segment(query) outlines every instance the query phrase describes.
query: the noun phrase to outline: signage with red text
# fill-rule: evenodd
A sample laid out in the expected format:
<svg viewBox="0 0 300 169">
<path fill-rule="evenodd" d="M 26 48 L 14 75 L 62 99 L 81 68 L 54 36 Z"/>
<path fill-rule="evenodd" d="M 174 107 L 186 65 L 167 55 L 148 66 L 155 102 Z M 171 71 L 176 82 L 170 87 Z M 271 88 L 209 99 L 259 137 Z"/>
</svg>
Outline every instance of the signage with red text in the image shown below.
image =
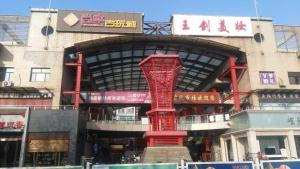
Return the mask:
<svg viewBox="0 0 300 169">
<path fill-rule="evenodd" d="M 173 15 L 173 18 L 172 22 L 173 26 L 172 30 L 172 34 L 177 35 L 188 35 L 211 36 L 225 36 L 246 37 L 251 37 L 253 36 L 251 20 L 249 17 L 234 17 L 212 16 L 205 16 L 185 15 Z"/>
<path fill-rule="evenodd" d="M 89 92 L 82 94 L 82 97 L 85 98 L 85 102 L 88 103 L 101 104 L 150 104 L 151 100 L 150 96 L 151 97 L 149 92 L 133 91 L 129 92 Z M 174 98 L 174 103 L 177 104 L 216 104 L 220 103 L 220 100 L 219 93 L 215 92 L 176 92 Z"/>
<path fill-rule="evenodd" d="M 15 131 L 13 130 L 19 131 L 23 129 L 24 129 L 24 124 L 25 118 L 24 113 L 15 112 L 17 113 L 10 112 L 6 113 L 1 112 L 0 115 L 0 131 L 5 131 L 9 130 L 10 131 Z"/>
</svg>

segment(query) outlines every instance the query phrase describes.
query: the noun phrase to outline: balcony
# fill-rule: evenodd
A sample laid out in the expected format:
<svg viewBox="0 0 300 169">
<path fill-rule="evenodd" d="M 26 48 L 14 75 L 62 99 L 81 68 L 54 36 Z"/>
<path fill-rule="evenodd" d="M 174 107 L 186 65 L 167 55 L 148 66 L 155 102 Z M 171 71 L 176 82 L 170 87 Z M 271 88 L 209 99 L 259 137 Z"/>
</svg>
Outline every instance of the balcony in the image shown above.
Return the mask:
<svg viewBox="0 0 300 169">
<path fill-rule="evenodd" d="M 94 121 L 88 121 L 87 124 L 86 128 L 89 129 L 94 130 L 113 131 L 130 131 L 141 132 L 148 131 L 150 126 L 149 124 L 142 124 L 142 121 L 129 121 L 111 120 L 101 120 L 97 121 L 93 120 Z"/>
<path fill-rule="evenodd" d="M 217 114 L 213 115 L 212 114 L 208 115 L 198 115 L 186 116 L 180 117 L 180 119 L 178 125 L 178 130 L 185 130 L 189 131 L 198 130 L 211 130 L 222 129 L 226 129 L 230 128 L 230 118 L 229 114 Z"/>
<path fill-rule="evenodd" d="M 214 115 L 202 115 L 184 116 L 180 117 L 179 120 L 178 126 L 178 130 L 186 130 L 190 131 L 197 130 L 207 130 L 226 129 L 230 128 L 229 114 L 218 114 Z M 142 118 L 141 120 L 133 121 L 110 120 L 104 120 L 90 119 L 87 123 L 87 129 L 95 130 L 112 131 L 132 131 L 141 132 L 148 131 L 150 127 L 148 123 L 148 119 L 146 118 Z"/>
</svg>

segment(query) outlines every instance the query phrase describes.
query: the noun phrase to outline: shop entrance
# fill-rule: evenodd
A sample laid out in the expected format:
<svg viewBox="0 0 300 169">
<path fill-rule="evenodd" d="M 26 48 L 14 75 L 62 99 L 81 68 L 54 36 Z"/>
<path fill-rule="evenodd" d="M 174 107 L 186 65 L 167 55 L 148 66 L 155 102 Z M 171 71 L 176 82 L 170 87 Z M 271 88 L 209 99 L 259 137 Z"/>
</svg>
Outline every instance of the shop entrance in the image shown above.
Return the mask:
<svg viewBox="0 0 300 169">
<path fill-rule="evenodd" d="M 1 138 L 0 141 L 0 167 L 15 167 L 19 165 L 19 161 L 21 144 L 21 138 L 19 139 L 11 139 Z"/>
<path fill-rule="evenodd" d="M 67 160 L 68 154 L 67 152 L 31 152 L 26 154 L 26 159 L 25 166 L 62 166 L 67 164 Z"/>
</svg>

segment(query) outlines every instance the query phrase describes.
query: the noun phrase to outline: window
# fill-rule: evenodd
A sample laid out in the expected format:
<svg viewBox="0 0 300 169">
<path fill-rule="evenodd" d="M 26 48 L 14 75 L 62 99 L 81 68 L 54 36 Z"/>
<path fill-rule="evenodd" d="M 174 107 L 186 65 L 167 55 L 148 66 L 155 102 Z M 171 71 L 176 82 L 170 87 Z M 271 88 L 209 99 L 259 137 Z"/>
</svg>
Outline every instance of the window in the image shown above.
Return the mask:
<svg viewBox="0 0 300 169">
<path fill-rule="evenodd" d="M 31 72 L 31 76 L 30 81 L 33 82 L 45 82 L 49 81 L 50 69 L 48 68 L 32 68 Z"/>
<path fill-rule="evenodd" d="M 261 84 L 276 84 L 275 75 L 275 73 L 273 72 L 259 72 L 259 75 Z"/>
<path fill-rule="evenodd" d="M 295 139 L 297 154 L 297 156 L 300 157 L 300 137 L 298 134 L 296 137 L 295 135 Z"/>
<path fill-rule="evenodd" d="M 277 31 L 279 32 L 275 32 L 275 36 L 276 40 L 277 48 L 282 51 L 293 52 L 299 51 L 298 50 L 296 36 L 294 32 L 282 31 Z"/>
<path fill-rule="evenodd" d="M 300 84 L 300 72 L 288 72 L 289 82 L 291 84 Z"/>
<path fill-rule="evenodd" d="M 14 68 L 12 68 L 0 67 L 0 81 L 11 81 L 12 79 L 13 74 L 14 72 Z"/>
<path fill-rule="evenodd" d="M 283 136 L 258 136 L 257 138 L 259 141 L 260 148 L 260 152 L 264 155 L 284 155 L 281 152 L 282 149 L 285 149 L 285 145 L 284 141 L 285 137 Z"/>
</svg>

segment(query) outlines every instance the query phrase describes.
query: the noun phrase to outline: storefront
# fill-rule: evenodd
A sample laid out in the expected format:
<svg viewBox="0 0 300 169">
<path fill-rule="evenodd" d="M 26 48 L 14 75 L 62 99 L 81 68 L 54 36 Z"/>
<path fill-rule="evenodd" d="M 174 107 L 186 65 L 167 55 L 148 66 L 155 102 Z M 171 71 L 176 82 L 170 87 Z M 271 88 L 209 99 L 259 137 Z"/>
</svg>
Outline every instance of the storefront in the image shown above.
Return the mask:
<svg viewBox="0 0 300 169">
<path fill-rule="evenodd" d="M 84 116 L 79 116 L 79 112 L 74 110 L 31 110 L 31 115 L 29 121 L 29 126 L 28 130 L 26 146 L 25 159 L 24 166 L 28 167 L 35 166 L 55 166 L 74 165 L 79 163 L 80 159 L 79 155 L 81 150 L 79 147 L 83 146 L 81 142 L 82 138 L 78 142 L 78 132 L 82 137 L 83 135 L 82 131 L 84 123 L 82 117 Z"/>
<path fill-rule="evenodd" d="M 299 157 L 300 151 L 299 139 L 300 139 L 300 114 L 299 110 L 250 110 L 246 111 L 243 111 L 231 117 L 232 123 L 232 128 L 227 133 L 222 135 L 220 139 L 222 154 L 222 161 L 240 161 L 245 160 L 266 159 L 270 160 L 289 159 L 294 159 Z"/>
<path fill-rule="evenodd" d="M 300 97 L 300 91 L 298 90 L 280 90 L 282 91 L 267 89 L 269 90 L 263 90 L 258 93 L 258 94 L 260 109 L 267 110 L 300 110 L 300 105 L 299 101 Z"/>
<path fill-rule="evenodd" d="M 68 164 L 69 142 L 69 138 L 67 137 L 54 138 L 44 137 L 38 137 L 40 138 L 33 137 L 29 137 L 28 141 L 26 157 L 25 166 L 62 166 Z"/>
<path fill-rule="evenodd" d="M 24 159 L 24 154 L 26 138 L 27 134 L 28 114 L 29 112 L 27 108 L 20 108 L 2 107 L 0 110 L 0 163 L 0 167 L 13 167 L 22 166 Z"/>
</svg>

